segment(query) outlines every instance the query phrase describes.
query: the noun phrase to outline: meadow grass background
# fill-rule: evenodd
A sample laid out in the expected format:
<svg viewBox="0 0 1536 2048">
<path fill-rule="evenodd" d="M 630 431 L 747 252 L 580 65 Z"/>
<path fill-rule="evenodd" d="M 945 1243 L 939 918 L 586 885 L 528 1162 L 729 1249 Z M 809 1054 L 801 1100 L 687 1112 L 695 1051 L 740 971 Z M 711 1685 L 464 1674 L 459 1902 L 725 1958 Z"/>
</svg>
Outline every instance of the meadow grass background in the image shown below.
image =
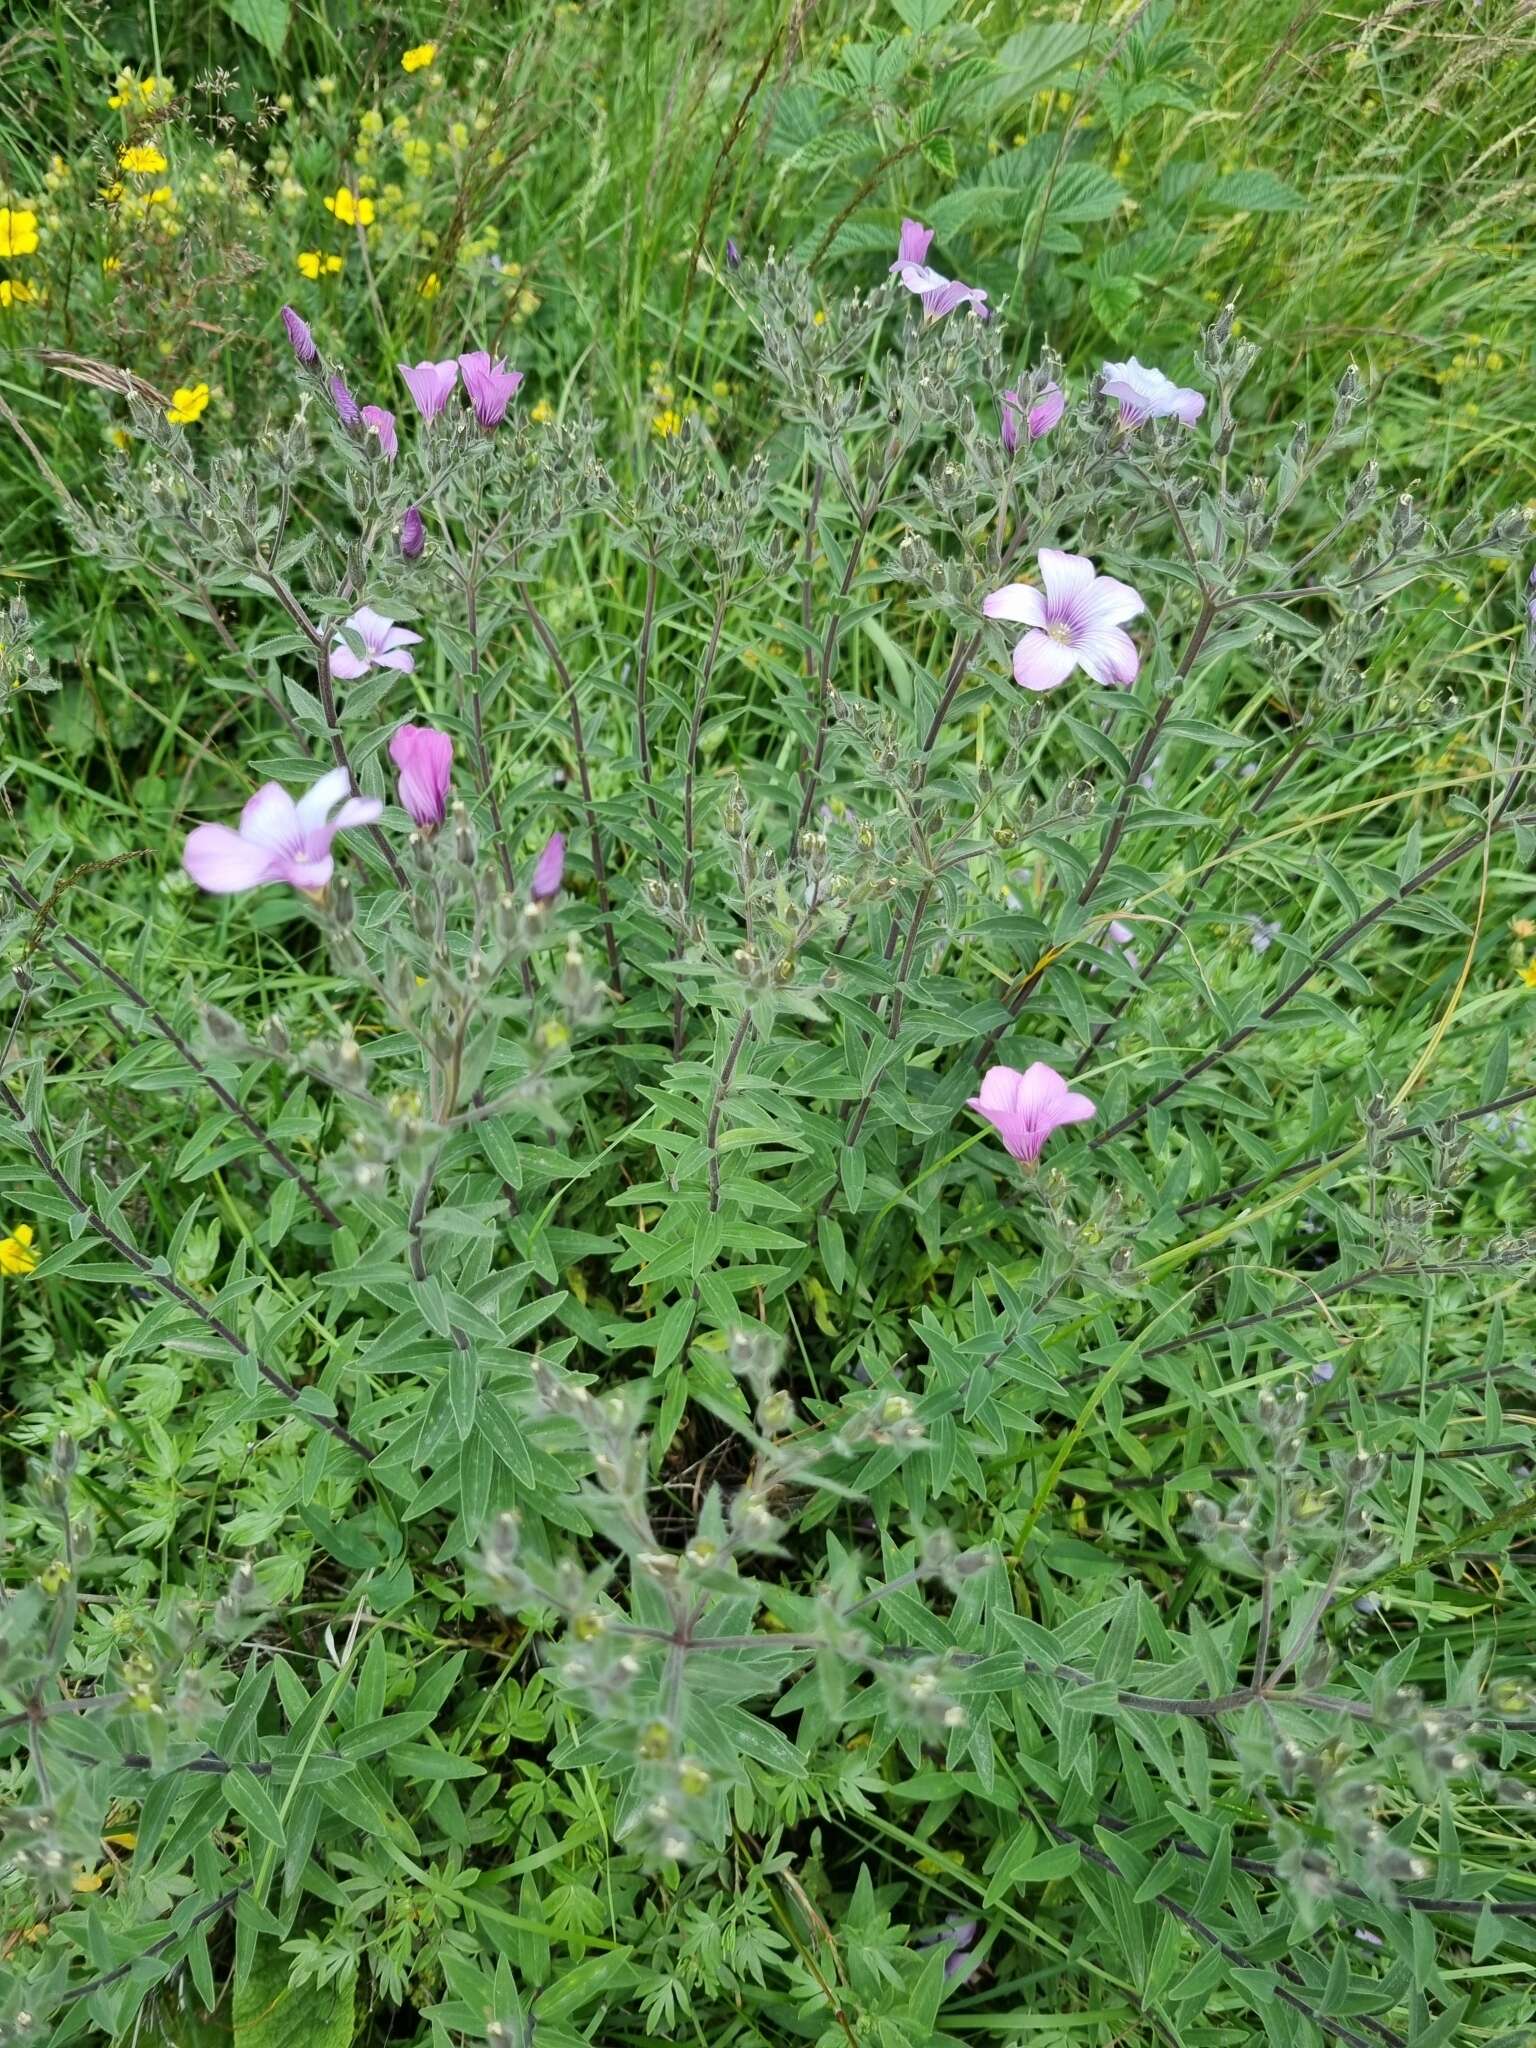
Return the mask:
<svg viewBox="0 0 1536 2048">
<path fill-rule="evenodd" d="M 922 217 L 1017 150 L 1044 167 L 1019 234 L 975 230 L 973 260 L 1007 310 L 1017 361 L 1055 346 L 1077 390 L 1106 355 L 1186 363 L 1193 333 L 1229 298 L 1264 356 L 1255 380 L 1269 418 L 1327 398 L 1349 362 L 1366 378 L 1385 485 L 1459 518 L 1536 498 L 1530 108 L 1536 83 L 1536 11 L 1522 2 L 1024 8 L 960 2 L 946 24 L 1011 57 L 1003 83 L 969 89 L 941 69 L 875 81 L 847 70 L 849 48 L 898 46 L 912 22 L 879 5 L 653 4 L 413 11 L 241 0 L 241 4 L 21 8 L 0 45 L 0 194 L 43 220 L 38 251 L 6 267 L 36 291 L 0 312 L 0 394 L 26 435 L 0 430 L 0 572 L 58 689 L 9 704 L 0 850 L 13 857 L 50 838 L 76 864 L 132 858 L 70 887 L 70 923 L 113 958 L 153 925 L 144 977 L 170 1003 L 187 983 L 259 1014 L 304 978 L 264 915 L 211 924 L 165 879 L 186 827 L 250 778 L 262 714 L 209 686 L 210 637 L 73 546 L 57 498 L 132 490 L 114 461 L 112 396 L 36 351 L 129 369 L 163 390 L 210 385 L 197 433 L 212 448 L 252 435 L 288 392 L 276 308 L 292 297 L 376 387 L 395 364 L 493 334 L 528 375 L 523 404 L 594 406 L 616 472 L 642 465 L 671 420 L 696 408 L 728 459 L 743 461 L 774 424 L 748 333 L 715 279 L 729 234 L 751 253 L 794 247 L 835 292 L 883 276 L 895 218 Z M 856 2031 L 811 1961 L 793 1998 L 742 1928 L 699 1962 L 696 1902 L 654 1898 L 626 1871 L 597 1930 L 571 1878 L 534 1915 L 652 1951 L 653 1975 L 620 1984 L 598 2040 L 904 2042 L 1056 2039 L 1098 2043 L 1175 2038 L 1140 2002 L 1134 1933 L 1050 1878 L 998 1892 L 999 1815 L 956 1803 L 931 1769 L 887 1803 L 827 1797 L 770 1881 L 780 1947 L 801 1950 L 800 1885 L 842 1899 L 853 1945 L 886 1939 L 853 1876 L 863 1866 L 892 1889 L 881 1910 L 913 1930 L 991 1911 L 1008 1961 L 923 2024 L 903 2007 Z M 1273 1097 L 1320 1147 L 1352 1138 L 1366 1068 L 1400 1077 L 1429 1055 L 1422 1086 L 1446 1109 L 1478 1102 L 1503 1032 L 1510 1089 L 1532 1079 L 1534 883 L 1512 841 L 1448 878 L 1443 900 L 1474 938 L 1468 955 L 1441 930 L 1388 925 L 1324 1016 L 1259 1055 Z M 1388 730 L 1314 759 L 1289 789 L 1273 845 L 1251 856 L 1244 900 L 1299 929 L 1326 898 L 1306 853 L 1321 833 L 1341 869 L 1394 861 L 1407 826 L 1442 824 L 1441 791 L 1486 787 L 1490 723 L 1521 627 L 1522 561 L 1405 597 L 1385 659 L 1400 691 L 1454 690 L 1464 714 L 1439 730 Z M 1513 1676 L 1530 1661 L 1529 1474 L 1483 1483 L 1409 1449 L 1390 1639 L 1429 1692 L 1477 1647 Z M 219 1539 L 194 1581 L 205 1597 L 247 1546 L 283 1542 L 258 1506 L 225 1521 L 232 1478 L 200 1467 L 187 1431 L 150 1431 L 93 1482 L 137 1545 L 141 1596 L 182 1574 L 186 1547 Z M 1053 1515 L 1046 1570 L 1092 1582 L 1108 1545 L 1174 1623 L 1218 1588 L 1178 1544 L 1168 1503 L 1115 1493 L 1111 1432 L 1080 1447 Z M 63 1422 L 112 1333 L 94 1296 L 13 1278 L 0 1285 L 8 1394 L 0 1418 L 9 1490 Z M 1495 1316 L 1507 1355 L 1529 1354 L 1534 1324 L 1523 1270 L 1355 1308 L 1354 1337 L 1419 1352 L 1426 1379 L 1484 1360 Z M 46 1024 L 48 1062 L 83 1083 L 122 1163 L 177 1159 L 191 1128 L 182 1095 L 124 1085 L 98 1014 L 63 1002 Z M 189 95 L 169 149 L 178 233 L 97 200 L 134 110 L 107 107 L 121 67 Z M 1458 2040 L 1527 2039 L 1530 1951 L 1511 1951 L 1449 1931 L 1440 1958 L 1444 1996 L 1478 2001 Z M 388 123 L 403 115 L 427 160 L 358 249 L 323 211 L 374 109 L 383 123 L 373 175 L 394 181 Z M 568 611 L 617 643 L 636 631 L 635 572 L 598 538 L 566 556 Z M 369 1954 L 373 2003 L 357 2039 L 416 2041 L 411 1959 L 421 1931 L 387 1915 Z M 1519 1131 L 1480 1168 L 1457 1222 L 1472 1235 L 1536 1222 Z M 494 737 L 507 773 L 547 777 L 558 758 L 550 715 L 532 710 Z M 1228 1957 L 1188 2042 L 1259 2038 Z M 1530 1845 L 1510 1816 L 1477 1804 L 1461 1817 L 1483 1861 L 1517 1871 Z M 1194 1465 L 1231 1439 L 1198 1402 L 1149 1411 Z M 537 1760 L 540 1723 L 512 1686 L 493 1711 L 500 1751 Z M 602 1826 L 590 1783 L 536 1780 L 560 1827 Z M 999 1481 L 983 1522 L 994 1539 L 1022 1526 L 1039 1473 Z M 142 1182 L 147 1234 L 169 1240 L 185 1200 L 170 1171 Z M 228 2035 L 163 2003 L 142 2037 L 186 2044 Z M 1530 1381 L 1515 1377 L 1488 1434 L 1528 1443 Z M 761 694 L 717 741 L 750 760 L 773 719 Z M 238 1190 L 217 1183 L 224 1252 L 250 1230 Z M 345 1590 L 320 1573 L 296 1612 L 319 1628 Z M 1306 1255 L 1295 1217 L 1264 1243 L 1277 1269 Z M 304 250 L 344 252 L 341 276 L 302 277 Z M 1250 1169 L 1241 1137 L 1217 1132 L 1225 1179 Z M 872 653 L 854 649 L 844 687 L 876 688 Z M 1260 692 L 1222 708 L 1238 728 L 1263 716 Z M 401 53 L 431 39 L 435 59 L 406 74 Z M 434 1935 L 450 1912 L 439 1892 L 421 1910 Z M 233 2037 L 268 2048 L 248 2015 Z M 13 1889 L 4 1934 L 27 1921 Z M 37 1569 L 21 1540 L 13 1579 Z"/>
</svg>

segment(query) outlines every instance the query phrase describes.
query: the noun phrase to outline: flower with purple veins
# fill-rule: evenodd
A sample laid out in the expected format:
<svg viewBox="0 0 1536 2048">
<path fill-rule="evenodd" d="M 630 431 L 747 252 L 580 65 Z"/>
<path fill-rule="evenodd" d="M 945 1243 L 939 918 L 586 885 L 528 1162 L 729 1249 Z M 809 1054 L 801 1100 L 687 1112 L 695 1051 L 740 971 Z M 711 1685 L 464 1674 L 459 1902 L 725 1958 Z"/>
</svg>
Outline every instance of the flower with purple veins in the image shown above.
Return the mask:
<svg viewBox="0 0 1536 2048">
<path fill-rule="evenodd" d="M 444 823 L 452 770 L 453 744 L 449 735 L 438 728 L 407 723 L 398 728 L 390 743 L 390 757 L 399 772 L 398 791 L 400 802 L 417 826 L 429 830 Z"/>
<path fill-rule="evenodd" d="M 1023 1072 L 1001 1065 L 990 1068 L 983 1077 L 980 1093 L 965 1105 L 992 1124 L 1012 1157 L 1033 1167 L 1050 1135 L 1060 1127 L 1094 1118 L 1097 1112 L 1094 1101 L 1070 1089 L 1068 1082 L 1046 1063 L 1036 1062 Z"/>
<path fill-rule="evenodd" d="M 1010 455 L 1016 451 L 1019 440 L 1019 421 L 1023 416 L 1028 440 L 1032 442 L 1042 437 L 1058 424 L 1063 416 L 1066 402 L 1065 393 L 1053 382 L 1046 385 L 1031 406 L 1018 389 L 1005 389 L 1001 395 L 1001 438 L 1005 449 Z"/>
<path fill-rule="evenodd" d="M 352 681 L 365 675 L 374 667 L 393 669 L 406 673 L 414 672 L 415 659 L 408 649 L 423 640 L 421 635 L 398 625 L 365 605 L 350 616 L 331 643 L 329 658 L 330 672 L 337 680 Z M 355 652 L 343 636 L 343 632 L 352 634 L 361 642 L 362 652 Z"/>
<path fill-rule="evenodd" d="M 897 257 L 890 267 L 890 274 L 897 275 L 905 289 L 921 297 L 925 315 L 930 320 L 941 319 L 962 304 L 970 304 L 977 317 L 984 320 L 991 316 L 985 289 L 966 285 L 948 278 L 930 266 L 926 260 L 934 231 L 911 219 L 903 219 Z"/>
<path fill-rule="evenodd" d="M 525 379 L 521 370 L 509 370 L 502 359 L 492 360 L 486 351 L 475 351 L 458 356 L 458 366 L 478 424 L 484 431 L 491 431 L 503 421 L 509 403 Z"/>
<path fill-rule="evenodd" d="M 459 363 L 451 358 L 436 362 L 424 361 L 414 365 L 401 364 L 397 366 L 424 422 L 430 424 L 442 413 L 458 381 Z"/>
<path fill-rule="evenodd" d="M 318 352 L 309 324 L 290 306 L 285 305 L 281 310 L 281 317 L 294 354 L 300 364 L 307 367 L 315 363 L 318 358 Z"/>
<path fill-rule="evenodd" d="M 337 766 L 296 801 L 276 782 L 265 783 L 245 804 L 237 830 L 216 822 L 198 826 L 187 836 L 182 864 L 193 881 L 208 894 L 240 893 L 277 880 L 318 898 L 329 884 L 335 866 L 330 845 L 337 831 L 375 822 L 384 808 L 377 798 L 351 796 L 348 770 Z"/>
<path fill-rule="evenodd" d="M 1101 392 L 1119 403 L 1121 425 L 1136 428 L 1148 420 L 1172 416 L 1188 427 L 1194 425 L 1205 409 L 1206 397 L 1193 389 L 1178 386 L 1160 370 L 1141 365 L 1134 356 L 1122 363 L 1105 363 L 1101 373 Z"/>
<path fill-rule="evenodd" d="M 404 560 L 413 561 L 419 559 L 424 550 L 426 538 L 423 516 L 419 508 L 413 505 L 407 508 L 402 518 L 398 540 L 399 552 Z"/>
<path fill-rule="evenodd" d="M 1037 559 L 1044 590 L 1017 582 L 989 595 L 982 606 L 985 616 L 1027 625 L 1030 629 L 1015 647 L 1012 670 L 1019 685 L 1036 693 L 1055 689 L 1079 666 L 1094 681 L 1105 686 L 1130 687 L 1139 670 L 1139 651 L 1122 626 L 1146 608 L 1135 589 L 1110 577 L 1098 575 L 1091 559 L 1054 549 L 1040 549 Z"/>
<path fill-rule="evenodd" d="M 360 409 L 339 372 L 334 372 L 329 380 L 329 389 L 338 418 L 343 427 L 354 428 L 359 424 L 362 417 Z"/>
<path fill-rule="evenodd" d="M 565 856 L 565 839 L 563 833 L 557 832 L 551 836 L 541 853 L 532 874 L 529 891 L 531 900 L 539 904 L 547 904 L 559 894 L 563 883 Z"/>
<path fill-rule="evenodd" d="M 398 453 L 398 438 L 396 418 L 393 412 L 385 408 L 373 404 L 362 406 L 359 417 L 364 427 L 377 437 L 382 455 L 386 460 L 393 461 Z"/>
</svg>

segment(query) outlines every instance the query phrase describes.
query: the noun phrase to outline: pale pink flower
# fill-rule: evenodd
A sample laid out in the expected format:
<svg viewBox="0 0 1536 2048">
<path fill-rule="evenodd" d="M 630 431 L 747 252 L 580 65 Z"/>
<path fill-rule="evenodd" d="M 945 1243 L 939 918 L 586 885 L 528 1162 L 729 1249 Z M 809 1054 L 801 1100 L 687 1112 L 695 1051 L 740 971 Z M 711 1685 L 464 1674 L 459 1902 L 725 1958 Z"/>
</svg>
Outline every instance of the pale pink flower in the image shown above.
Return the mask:
<svg viewBox="0 0 1536 2048">
<path fill-rule="evenodd" d="M 1079 666 L 1100 685 L 1129 687 L 1139 670 L 1139 652 L 1122 625 L 1145 609 L 1137 591 L 1111 577 L 1097 575 L 1091 559 L 1054 549 L 1040 549 L 1037 559 L 1044 590 L 1017 582 L 987 596 L 982 607 L 987 617 L 1024 624 L 1030 628 L 1014 649 L 1013 674 L 1021 687 L 1038 692 L 1056 688 Z"/>
<path fill-rule="evenodd" d="M 530 883 L 530 897 L 534 902 L 542 904 L 553 900 L 559 893 L 563 884 L 565 856 L 565 839 L 562 833 L 556 831 L 547 842 L 536 863 Z"/>
<path fill-rule="evenodd" d="M 1011 1156 L 1033 1166 L 1050 1135 L 1060 1127 L 1092 1118 L 1097 1112 L 1093 1100 L 1071 1090 L 1066 1080 L 1046 1063 L 1036 1062 L 1024 1073 L 1003 1065 L 991 1067 L 983 1077 L 980 1094 L 966 1104 L 994 1126 Z"/>
<path fill-rule="evenodd" d="M 1121 425 L 1135 428 L 1150 419 L 1172 416 L 1191 427 L 1202 415 L 1206 404 L 1204 395 L 1193 389 L 1178 386 L 1160 370 L 1143 366 L 1134 356 L 1122 363 L 1105 363 L 1101 373 L 1101 389 L 1105 395 L 1119 402 Z"/>
<path fill-rule="evenodd" d="M 890 267 L 890 274 L 897 275 L 905 289 L 921 297 L 926 317 L 932 320 L 940 319 L 962 304 L 970 304 L 979 319 L 989 318 L 986 289 L 966 285 L 950 279 L 930 266 L 926 260 L 934 231 L 911 219 L 903 219 L 897 257 Z"/>
<path fill-rule="evenodd" d="M 377 405 L 370 404 L 361 407 L 358 417 L 365 430 L 376 436 L 382 453 L 386 460 L 393 461 L 398 453 L 398 438 L 396 418 L 393 412 Z"/>
<path fill-rule="evenodd" d="M 332 642 L 329 657 L 330 673 L 339 680 L 348 681 L 365 676 L 372 667 L 390 668 L 407 673 L 414 672 L 415 659 L 408 649 L 422 640 L 421 635 L 399 626 L 365 605 L 344 622 L 345 629 L 358 637 L 362 644 L 362 654 L 355 653 L 339 632 Z"/>
<path fill-rule="evenodd" d="M 397 366 L 424 422 L 430 423 L 441 414 L 458 381 L 459 367 L 456 360 L 451 358 L 440 361 L 424 361 L 415 365 L 401 364 Z"/>
<path fill-rule="evenodd" d="M 1026 407 L 1026 401 L 1017 389 L 1004 390 L 1001 396 L 1001 438 L 1006 451 L 1011 455 L 1018 447 L 1020 415 L 1024 415 L 1028 440 L 1032 442 L 1042 437 L 1059 423 L 1064 413 L 1066 401 L 1064 391 L 1053 382 L 1046 385 L 1033 404 Z"/>
<path fill-rule="evenodd" d="M 188 835 L 183 854 L 183 867 L 195 883 L 207 893 L 240 893 L 275 881 L 315 895 L 327 887 L 335 868 L 330 845 L 337 830 L 374 823 L 383 810 L 379 799 L 349 796 L 350 780 L 346 769 L 337 767 L 326 774 L 296 802 L 278 783 L 268 782 L 249 799 L 242 812 L 238 830 L 216 823 L 201 824 Z"/>
<path fill-rule="evenodd" d="M 418 827 L 430 829 L 443 824 L 452 769 L 453 745 L 450 735 L 437 728 L 406 723 L 397 730 L 390 743 L 390 757 L 399 772 L 398 785 L 399 801 Z"/>
<path fill-rule="evenodd" d="M 524 381 L 522 370 L 508 370 L 503 359 L 492 360 L 486 351 L 475 351 L 459 355 L 458 364 L 477 422 L 484 431 L 491 431 L 503 421 L 509 403 Z"/>
</svg>

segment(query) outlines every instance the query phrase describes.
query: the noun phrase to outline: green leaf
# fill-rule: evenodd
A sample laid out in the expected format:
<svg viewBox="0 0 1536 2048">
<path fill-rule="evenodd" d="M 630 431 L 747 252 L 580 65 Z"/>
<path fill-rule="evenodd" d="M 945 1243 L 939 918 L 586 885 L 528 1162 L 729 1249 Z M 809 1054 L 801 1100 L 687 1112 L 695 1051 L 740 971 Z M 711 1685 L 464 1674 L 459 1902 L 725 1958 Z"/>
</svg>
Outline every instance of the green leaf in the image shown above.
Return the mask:
<svg viewBox="0 0 1536 2048">
<path fill-rule="evenodd" d="M 224 10 L 233 22 L 275 58 L 281 55 L 291 24 L 291 0 L 224 0 Z"/>
<path fill-rule="evenodd" d="M 349 2048 L 356 2035 L 355 1966 L 349 1966 L 338 1979 L 321 1987 L 309 1982 L 298 1988 L 290 1988 L 290 1960 L 274 1943 L 260 1942 L 253 1967 L 233 1996 L 233 2048 Z"/>
</svg>

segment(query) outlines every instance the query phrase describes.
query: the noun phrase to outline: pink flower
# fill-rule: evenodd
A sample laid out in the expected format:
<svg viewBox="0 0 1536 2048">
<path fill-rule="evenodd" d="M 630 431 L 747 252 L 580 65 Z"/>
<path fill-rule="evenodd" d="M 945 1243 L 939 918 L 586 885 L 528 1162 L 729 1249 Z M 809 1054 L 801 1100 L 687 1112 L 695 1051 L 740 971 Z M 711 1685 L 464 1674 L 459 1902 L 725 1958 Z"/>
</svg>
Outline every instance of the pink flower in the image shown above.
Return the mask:
<svg viewBox="0 0 1536 2048">
<path fill-rule="evenodd" d="M 426 534 L 423 516 L 418 506 L 408 506 L 402 518 L 398 536 L 398 545 L 401 556 L 408 561 L 415 561 L 422 555 L 426 542 Z"/>
<path fill-rule="evenodd" d="M 542 851 L 535 866 L 530 883 L 530 898 L 537 903 L 547 903 L 559 894 L 563 882 L 565 853 L 565 841 L 563 833 L 555 832 Z"/>
<path fill-rule="evenodd" d="M 395 414 L 388 409 L 370 404 L 360 408 L 359 418 L 365 429 L 377 437 L 381 452 L 386 460 L 393 461 L 398 453 L 398 438 Z"/>
<path fill-rule="evenodd" d="M 1003 1065 L 990 1068 L 983 1077 L 980 1094 L 966 1104 L 994 1126 L 1010 1155 L 1028 1165 L 1034 1165 L 1048 1137 L 1059 1127 L 1093 1118 L 1097 1107 L 1088 1097 L 1072 1091 L 1062 1076 L 1044 1062 L 1036 1062 L 1024 1073 Z"/>
<path fill-rule="evenodd" d="M 1204 395 L 1192 389 L 1177 386 L 1160 370 L 1143 366 L 1134 356 L 1124 363 L 1105 363 L 1101 375 L 1101 391 L 1119 402 L 1121 424 L 1127 427 L 1139 426 L 1149 419 L 1174 416 L 1187 426 L 1192 426 L 1205 410 L 1206 400 Z"/>
<path fill-rule="evenodd" d="M 198 826 L 187 836 L 182 865 L 195 883 L 209 894 L 240 893 L 277 880 L 314 895 L 326 889 L 335 867 L 330 848 L 336 831 L 374 822 L 383 810 L 377 798 L 350 797 L 348 772 L 339 766 L 326 774 L 297 802 L 276 782 L 268 782 L 251 797 L 243 809 L 238 830 L 214 822 Z"/>
<path fill-rule="evenodd" d="M 415 660 L 408 648 L 421 642 L 423 636 L 399 626 L 368 607 L 362 607 L 344 622 L 344 630 L 356 635 L 362 643 L 363 653 L 355 653 L 339 631 L 331 645 L 329 658 L 332 677 L 348 682 L 364 676 L 374 667 L 390 668 L 407 673 L 414 672 Z"/>
<path fill-rule="evenodd" d="M 492 360 L 484 350 L 459 355 L 458 365 L 478 423 L 483 430 L 491 431 L 503 421 L 509 403 L 525 379 L 521 370 L 509 371 L 502 359 Z"/>
<path fill-rule="evenodd" d="M 1016 582 L 986 597 L 983 607 L 986 617 L 1021 623 L 1031 628 L 1014 648 L 1013 673 L 1021 687 L 1038 692 L 1056 688 L 1079 666 L 1100 685 L 1129 687 L 1139 670 L 1139 652 L 1122 625 L 1145 609 L 1138 592 L 1113 578 L 1097 575 L 1091 559 L 1053 549 L 1040 549 L 1037 560 L 1045 591 Z"/>
<path fill-rule="evenodd" d="M 931 320 L 940 319 L 960 305 L 969 302 L 979 319 L 989 318 L 986 291 L 948 278 L 928 265 L 926 259 L 934 231 L 911 219 L 903 219 L 897 257 L 890 267 L 890 274 L 898 275 L 904 288 L 922 298 L 925 315 Z"/>
<path fill-rule="evenodd" d="M 442 413 L 458 379 L 458 364 L 453 358 L 436 362 L 426 361 L 413 365 L 397 365 L 424 422 L 430 423 Z"/>
<path fill-rule="evenodd" d="M 406 723 L 397 730 L 390 743 L 390 757 L 399 772 L 398 791 L 400 802 L 418 827 L 434 828 L 444 822 L 453 758 L 453 744 L 449 735 L 437 728 Z"/>
<path fill-rule="evenodd" d="M 1036 441 L 1057 425 L 1065 412 L 1065 393 L 1054 382 L 1046 385 L 1032 406 L 1027 409 L 1026 428 L 1029 441 Z M 1016 450 L 1019 438 L 1019 416 L 1026 412 L 1025 401 L 1018 389 L 1008 389 L 1001 394 L 1001 438 L 1006 451 L 1011 454 Z"/>
</svg>

